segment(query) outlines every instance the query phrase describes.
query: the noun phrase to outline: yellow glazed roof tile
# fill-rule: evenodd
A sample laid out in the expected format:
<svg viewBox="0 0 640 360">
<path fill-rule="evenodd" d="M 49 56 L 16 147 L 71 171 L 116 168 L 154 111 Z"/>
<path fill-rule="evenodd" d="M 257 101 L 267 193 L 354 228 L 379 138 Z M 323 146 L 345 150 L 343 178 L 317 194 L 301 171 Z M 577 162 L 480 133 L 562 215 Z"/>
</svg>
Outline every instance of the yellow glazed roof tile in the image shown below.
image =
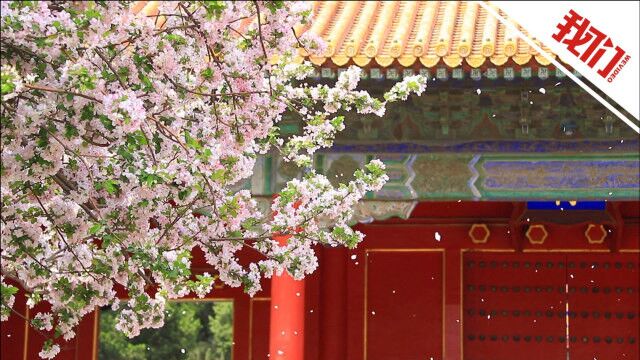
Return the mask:
<svg viewBox="0 0 640 360">
<path fill-rule="evenodd" d="M 328 41 L 328 51 L 322 56 L 308 58 L 316 65 L 324 64 L 328 60 L 341 67 L 351 61 L 359 66 L 374 65 L 386 67 L 395 63 L 405 67 L 411 66 L 418 60 L 424 67 L 433 67 L 441 62 L 452 68 L 466 64 L 474 69 L 488 62 L 496 66 L 505 65 L 510 60 L 519 65 L 525 65 L 533 61 L 541 65 L 548 65 L 549 61 L 533 50 L 513 32 L 473 1 L 323 1 L 314 3 L 314 25 L 310 28 L 299 28 L 300 35 L 306 31 L 311 31 Z M 550 50 L 543 45 L 542 49 Z"/>
<path fill-rule="evenodd" d="M 476 69 L 488 62 L 496 66 L 506 65 L 510 59 L 517 65 L 526 65 L 532 62 L 545 66 L 551 63 L 525 43 L 511 30 L 473 1 L 313 1 L 313 20 L 311 27 L 299 26 L 295 29 L 299 36 L 308 30 L 320 36 L 328 43 L 325 53 L 318 56 L 310 56 L 301 50 L 299 60 L 306 58 L 318 66 L 330 60 L 334 65 L 343 66 L 351 62 L 360 66 L 375 65 L 385 67 L 395 64 L 410 68 L 417 60 L 428 69 L 442 63 L 452 68 L 466 65 Z M 157 14 L 157 1 L 139 1 L 133 5 L 135 9 L 149 15 Z M 250 27 L 255 19 L 245 19 L 240 24 L 240 32 Z M 533 38 L 546 51 L 551 54 L 548 48 Z M 497 9 L 502 16 L 507 15 Z"/>
</svg>

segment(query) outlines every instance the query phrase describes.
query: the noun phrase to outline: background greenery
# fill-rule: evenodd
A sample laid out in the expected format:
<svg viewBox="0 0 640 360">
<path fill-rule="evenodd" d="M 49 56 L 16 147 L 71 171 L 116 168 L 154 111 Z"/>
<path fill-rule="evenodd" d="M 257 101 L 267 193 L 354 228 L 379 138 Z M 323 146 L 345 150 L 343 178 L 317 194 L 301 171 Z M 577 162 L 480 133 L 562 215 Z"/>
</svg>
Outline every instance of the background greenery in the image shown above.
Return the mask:
<svg viewBox="0 0 640 360">
<path fill-rule="evenodd" d="M 233 303 L 229 301 L 194 301 L 192 302 L 170 302 L 166 308 L 165 325 L 159 329 L 144 329 L 138 337 L 130 339 L 115 329 L 117 312 L 112 311 L 108 308 L 101 310 L 100 315 L 99 360 L 169 360 L 176 359 L 199 360 L 231 360 L 233 333 Z"/>
</svg>

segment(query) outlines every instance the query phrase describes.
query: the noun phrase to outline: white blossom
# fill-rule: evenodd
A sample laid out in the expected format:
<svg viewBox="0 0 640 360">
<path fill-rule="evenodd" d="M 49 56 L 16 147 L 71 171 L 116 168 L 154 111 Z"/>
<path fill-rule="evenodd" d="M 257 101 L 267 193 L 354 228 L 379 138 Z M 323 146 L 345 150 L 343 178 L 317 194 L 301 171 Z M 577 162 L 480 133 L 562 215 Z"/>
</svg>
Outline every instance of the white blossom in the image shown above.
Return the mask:
<svg viewBox="0 0 640 360">
<path fill-rule="evenodd" d="M 310 5 L 305 2 L 183 2 L 184 7 L 193 9 L 189 17 L 169 15 L 184 13 L 175 2 L 160 2 L 158 12 L 167 15 L 160 30 L 155 17 L 133 13 L 126 2 L 101 2 L 78 6 L 79 2 L 1 2 L 3 48 L 1 63 L 2 101 L 2 174 L 0 181 L 3 225 L 1 231 L 2 274 L 9 274 L 28 288 L 27 307 L 50 304 L 50 312 L 36 314 L 31 325 L 46 331 L 55 329 L 55 339 L 44 344 L 40 357 L 53 359 L 61 348 L 52 341 L 73 339 L 79 322 L 97 307 L 110 306 L 119 313 L 116 328 L 132 338 L 143 329 L 163 326 L 165 302 L 193 294 L 203 298 L 214 289 L 214 281 L 229 287 L 240 287 L 251 296 L 261 290 L 261 279 L 286 272 L 300 280 L 318 267 L 314 244 L 355 247 L 365 236 L 349 226 L 356 205 L 368 192 L 380 190 L 388 180 L 383 162 L 375 159 L 356 171 L 353 180 L 335 187 L 312 167 L 316 151 L 330 147 L 351 112 L 384 116 L 386 105 L 425 92 L 426 78 L 411 75 L 395 85 L 380 100 L 357 88 L 362 70 L 354 66 L 341 73 L 334 85 L 306 83 L 314 70 L 312 63 L 293 61 L 299 50 L 321 55 L 327 44 L 308 32 L 298 40 L 290 29 L 309 19 Z M 251 177 L 259 155 L 269 151 L 298 166 L 304 176 L 286 183 L 268 211 L 261 211 L 251 192 L 237 189 Z M 1 320 L 9 319 L 19 289 L 2 278 Z M 300 119 L 305 125 L 300 133 L 283 137 L 279 126 L 286 111 Z M 191 267 L 193 249 L 201 249 L 213 273 L 193 274 Z M 241 19 L 255 18 L 260 9 L 260 32 L 250 31 L 241 36 L 233 31 Z M 264 258 L 251 263 L 241 262 L 238 255 L 247 246 L 259 251 Z M 120 301 L 115 289 L 125 290 L 128 301 Z"/>
</svg>

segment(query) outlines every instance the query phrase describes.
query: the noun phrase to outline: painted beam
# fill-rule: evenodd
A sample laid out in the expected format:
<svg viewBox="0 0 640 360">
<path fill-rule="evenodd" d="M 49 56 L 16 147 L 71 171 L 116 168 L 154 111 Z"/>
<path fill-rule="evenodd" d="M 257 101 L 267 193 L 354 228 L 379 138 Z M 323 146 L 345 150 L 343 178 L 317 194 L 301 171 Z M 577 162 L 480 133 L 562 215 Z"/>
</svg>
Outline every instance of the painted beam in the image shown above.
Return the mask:
<svg viewBox="0 0 640 360">
<path fill-rule="evenodd" d="M 366 217 L 377 212 L 377 208 L 395 208 L 395 212 L 399 214 L 410 212 L 411 202 L 429 200 L 477 200 L 484 201 L 507 200 L 520 201 L 543 200 L 553 201 L 594 200 L 638 200 L 640 192 L 640 154 L 631 152 L 613 153 L 573 153 L 569 154 L 547 153 L 503 153 L 481 152 L 443 153 L 385 153 L 337 152 L 316 155 L 315 162 L 316 171 L 324 174 L 335 184 L 351 180 L 353 172 L 375 157 L 386 163 L 389 180 L 380 192 L 367 194 L 367 200 L 377 201 L 374 206 L 362 209 L 359 221 L 366 221 Z M 245 184 L 245 188 L 251 189 L 254 194 L 269 197 L 280 189 L 292 178 L 301 176 L 301 172 L 296 167 L 277 158 L 260 158 L 257 163 L 253 179 Z M 389 201 L 397 202 L 393 204 L 382 204 Z"/>
</svg>

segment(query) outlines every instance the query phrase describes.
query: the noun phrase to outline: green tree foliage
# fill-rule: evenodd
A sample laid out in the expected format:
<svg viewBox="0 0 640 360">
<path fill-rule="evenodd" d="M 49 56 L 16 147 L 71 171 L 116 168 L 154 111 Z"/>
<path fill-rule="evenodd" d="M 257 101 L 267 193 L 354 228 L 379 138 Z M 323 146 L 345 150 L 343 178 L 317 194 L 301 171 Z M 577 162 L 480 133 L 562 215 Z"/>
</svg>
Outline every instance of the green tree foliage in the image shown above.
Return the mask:
<svg viewBox="0 0 640 360">
<path fill-rule="evenodd" d="M 100 325 L 99 360 L 151 360 L 155 359 L 220 360 L 231 360 L 233 337 L 233 302 L 170 302 L 166 308 L 165 315 L 165 325 L 159 329 L 145 329 L 135 338 L 129 339 L 123 334 L 115 329 L 116 313 L 108 309 L 101 312 Z"/>
<path fill-rule="evenodd" d="M 213 337 L 216 359 L 230 359 L 230 352 L 228 349 L 232 349 L 233 339 L 233 329 L 232 325 L 233 321 L 233 302 L 219 302 L 214 304 L 214 314 L 209 316 L 209 329 Z"/>
</svg>

